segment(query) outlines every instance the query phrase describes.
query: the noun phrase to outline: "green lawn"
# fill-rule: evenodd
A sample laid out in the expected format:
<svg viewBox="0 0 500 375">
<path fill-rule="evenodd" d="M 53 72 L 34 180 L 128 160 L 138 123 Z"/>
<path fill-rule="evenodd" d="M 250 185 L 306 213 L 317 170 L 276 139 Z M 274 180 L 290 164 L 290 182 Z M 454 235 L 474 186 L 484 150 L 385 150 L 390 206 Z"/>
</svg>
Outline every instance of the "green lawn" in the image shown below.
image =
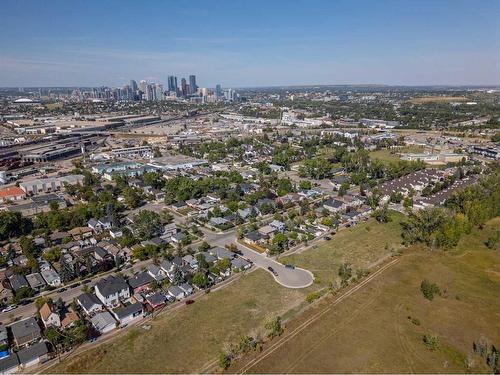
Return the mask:
<svg viewBox="0 0 500 375">
<path fill-rule="evenodd" d="M 396 162 L 400 160 L 399 153 L 419 153 L 423 152 L 425 148 L 421 146 L 409 146 L 393 150 L 389 149 L 385 149 L 373 151 L 372 150 L 369 154 L 371 158 L 379 160 L 386 163 Z"/>
</svg>

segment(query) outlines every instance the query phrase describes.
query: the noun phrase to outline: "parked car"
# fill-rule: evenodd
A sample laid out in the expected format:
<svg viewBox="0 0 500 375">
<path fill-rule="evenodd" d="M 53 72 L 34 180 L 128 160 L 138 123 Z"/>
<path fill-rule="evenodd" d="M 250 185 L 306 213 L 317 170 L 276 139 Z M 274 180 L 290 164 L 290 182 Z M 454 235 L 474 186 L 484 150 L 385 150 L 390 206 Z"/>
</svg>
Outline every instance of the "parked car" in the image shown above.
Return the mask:
<svg viewBox="0 0 500 375">
<path fill-rule="evenodd" d="M 187 300 L 186 299 L 185 304 L 188 305 L 195 303 L 195 301 L 191 299 Z"/>
<path fill-rule="evenodd" d="M 286 264 L 285 267 L 291 269 L 295 269 L 295 266 L 291 264 Z"/>
<path fill-rule="evenodd" d="M 274 268 L 269 266 L 268 269 L 271 273 L 273 273 L 274 276 L 278 276 L 278 273 L 273 269 Z"/>
<path fill-rule="evenodd" d="M 93 280 L 89 279 L 85 279 L 87 280 L 82 281 L 82 284 L 87 284 L 91 282 Z"/>
<path fill-rule="evenodd" d="M 328 241 L 330 241 L 332 238 L 329 236 L 325 236 L 325 240 Z"/>
<path fill-rule="evenodd" d="M 17 305 L 12 305 L 5 307 L 2 311 L 2 313 L 5 313 L 13 310 L 17 308 Z"/>
</svg>

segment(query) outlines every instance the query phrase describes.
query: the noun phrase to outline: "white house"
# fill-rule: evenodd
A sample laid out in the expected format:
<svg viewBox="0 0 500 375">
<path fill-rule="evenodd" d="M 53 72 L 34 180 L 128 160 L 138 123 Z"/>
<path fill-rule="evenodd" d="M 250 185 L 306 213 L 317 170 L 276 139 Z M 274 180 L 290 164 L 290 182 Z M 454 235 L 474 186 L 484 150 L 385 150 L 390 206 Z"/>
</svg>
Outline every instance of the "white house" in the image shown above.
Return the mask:
<svg viewBox="0 0 500 375">
<path fill-rule="evenodd" d="M 121 300 L 125 300 L 130 298 L 130 294 L 129 285 L 122 278 L 111 275 L 104 279 L 102 279 L 96 283 L 95 288 L 95 294 L 104 305 L 108 307 L 115 307 L 119 305 Z"/>
</svg>

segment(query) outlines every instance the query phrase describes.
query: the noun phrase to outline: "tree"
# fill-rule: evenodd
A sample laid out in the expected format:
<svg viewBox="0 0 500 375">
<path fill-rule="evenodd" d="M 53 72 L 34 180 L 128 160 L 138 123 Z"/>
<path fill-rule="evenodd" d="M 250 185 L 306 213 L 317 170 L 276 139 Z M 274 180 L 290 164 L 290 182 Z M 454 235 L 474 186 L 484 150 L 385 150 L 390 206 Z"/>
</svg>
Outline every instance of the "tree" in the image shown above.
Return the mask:
<svg viewBox="0 0 500 375">
<path fill-rule="evenodd" d="M 343 182 L 340 187 L 338 193 L 338 194 L 340 197 L 344 196 L 347 192 L 350 186 L 351 185 L 347 182 Z"/>
<path fill-rule="evenodd" d="M 224 258 L 220 260 L 219 260 L 217 264 L 220 269 L 222 270 L 226 270 L 230 268 L 231 267 L 231 263 L 229 259 L 228 258 Z"/>
<path fill-rule="evenodd" d="M 206 287 L 208 283 L 208 279 L 206 275 L 205 274 L 201 272 L 196 272 L 192 279 L 192 283 L 198 287 L 199 288 L 204 288 Z"/>
<path fill-rule="evenodd" d="M 420 289 L 425 298 L 429 300 L 433 300 L 435 294 L 440 295 L 440 291 L 439 287 L 435 284 L 430 282 L 426 279 L 424 279 L 421 283 Z"/>
<path fill-rule="evenodd" d="M 401 223 L 402 227 L 402 236 L 405 243 L 410 244 L 421 242 L 429 246 L 433 243 L 434 237 L 436 232 L 445 221 L 445 215 L 442 209 L 436 208 L 418 210 L 417 212 L 410 212 L 407 221 Z"/>
<path fill-rule="evenodd" d="M 5 240 L 13 238 L 30 233 L 33 227 L 32 219 L 23 218 L 19 212 L 4 211 L 0 211 L 0 240 Z"/>
<path fill-rule="evenodd" d="M 143 210 L 136 214 L 133 218 L 134 224 L 133 224 L 135 232 L 138 237 L 143 240 L 147 240 L 152 238 L 160 233 L 162 227 L 161 222 L 160 215 L 155 212 L 147 210 Z"/>
<path fill-rule="evenodd" d="M 265 324 L 265 328 L 267 331 L 267 337 L 269 338 L 273 338 L 279 336 L 283 333 L 283 328 L 281 324 L 281 318 L 282 317 L 278 316 L 268 320 Z"/>
<path fill-rule="evenodd" d="M 288 248 L 288 237 L 283 233 L 276 233 L 274 237 L 273 236 L 272 244 L 277 248 L 278 252 L 282 252 Z"/>
<path fill-rule="evenodd" d="M 386 223 L 390 221 L 391 219 L 391 217 L 390 217 L 387 205 L 384 205 L 383 207 L 375 211 L 374 211 L 373 215 L 378 222 Z"/>
<path fill-rule="evenodd" d="M 53 263 L 59 261 L 59 260 L 61 256 L 61 251 L 58 247 L 54 247 L 54 248 L 48 250 L 44 252 L 43 257 L 43 259 L 49 262 Z"/>
<path fill-rule="evenodd" d="M 310 190 L 312 188 L 312 184 L 311 181 L 307 180 L 301 180 L 299 183 L 299 185 L 300 189 L 305 190 Z"/>
<path fill-rule="evenodd" d="M 183 283 L 184 281 L 184 277 L 181 270 L 178 267 L 174 265 L 173 275 L 172 284 L 175 285 L 179 285 Z"/>
<path fill-rule="evenodd" d="M 200 253 L 196 255 L 196 259 L 198 264 L 198 268 L 200 271 L 204 271 L 208 269 L 209 267 L 204 255 Z"/>
<path fill-rule="evenodd" d="M 208 251 L 210 249 L 210 245 L 205 241 L 203 241 L 198 248 L 199 251 L 202 252 Z"/>
<path fill-rule="evenodd" d="M 123 195 L 125 204 L 130 208 L 136 208 L 140 206 L 141 202 L 142 201 L 141 196 L 136 190 L 136 189 L 129 187 L 127 187 L 123 190 L 122 195 Z"/>
<path fill-rule="evenodd" d="M 36 245 L 33 239 L 28 237 L 22 236 L 19 241 L 19 244 L 21 248 L 24 255 L 28 258 L 36 258 L 38 252 L 36 246 Z"/>
<path fill-rule="evenodd" d="M 343 287 L 347 285 L 349 280 L 352 276 L 352 266 L 348 263 L 342 263 L 339 269 L 338 273 L 341 279 L 341 283 Z"/>
</svg>

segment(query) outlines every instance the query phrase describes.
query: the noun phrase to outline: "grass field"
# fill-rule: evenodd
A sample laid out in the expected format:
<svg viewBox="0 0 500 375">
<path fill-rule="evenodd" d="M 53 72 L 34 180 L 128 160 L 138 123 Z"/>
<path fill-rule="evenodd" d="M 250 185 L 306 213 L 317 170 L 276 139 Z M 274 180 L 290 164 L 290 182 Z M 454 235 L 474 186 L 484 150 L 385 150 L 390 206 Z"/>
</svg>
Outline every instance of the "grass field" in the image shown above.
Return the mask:
<svg viewBox="0 0 500 375">
<path fill-rule="evenodd" d="M 408 146 L 395 150 L 385 149 L 373 151 L 372 150 L 369 154 L 371 158 L 379 160 L 386 163 L 395 162 L 401 160 L 398 154 L 403 153 L 419 153 L 424 152 L 425 148 L 421 146 Z"/>
<path fill-rule="evenodd" d="M 411 103 L 414 104 L 440 103 L 460 102 L 469 100 L 469 99 L 465 97 L 443 96 L 425 96 L 427 97 L 422 97 L 414 98 L 407 101 Z"/>
<path fill-rule="evenodd" d="M 290 256 L 280 260 L 284 263 L 290 263 L 313 272 L 317 281 L 322 286 L 327 286 L 338 277 L 338 269 L 341 263 L 348 262 L 353 266 L 354 270 L 367 269 L 375 262 L 401 248 L 400 224 L 403 214 L 392 212 L 392 221 L 386 224 L 379 223 L 372 218 L 353 227 L 340 230 L 331 241 L 323 242 L 314 249 Z"/>
<path fill-rule="evenodd" d="M 306 289 L 298 290 L 287 289 L 277 284 L 267 272 L 260 270 L 244 276 L 224 289 L 205 296 L 192 305 L 161 316 L 151 323 L 152 327 L 148 332 L 140 328 L 134 328 L 130 332 L 96 348 L 61 363 L 49 369 L 50 373 L 124 373 L 196 372 L 215 359 L 221 350 L 229 343 L 235 343 L 243 334 L 254 334 L 263 328 L 265 320 L 272 316 L 281 315 L 292 317 L 294 313 L 307 305 L 305 298 L 310 292 L 323 287 L 337 275 L 340 262 L 348 261 L 353 264 L 354 269 L 367 268 L 370 264 L 399 246 L 400 241 L 399 228 L 399 216 L 395 216 L 394 221 L 386 225 L 381 224 L 372 219 L 355 227 L 339 231 L 331 241 L 324 242 L 316 248 L 289 257 L 286 261 L 292 261 L 298 266 L 311 267 L 319 282 Z"/>
<path fill-rule="evenodd" d="M 409 248 L 396 264 L 364 287 L 327 312 L 292 339 L 279 346 L 276 341 L 267 344 L 262 353 L 249 355 L 231 367 L 228 372 L 237 372 L 243 368 L 252 373 L 339 373 L 363 372 L 410 373 L 467 373 L 466 361 L 470 364 L 470 372 L 489 372 L 484 359 L 473 353 L 472 344 L 482 338 L 498 347 L 500 340 L 500 251 L 487 249 L 484 242 L 500 224 L 500 217 L 489 222 L 483 231 L 476 231 L 461 240 L 458 247 L 451 252 L 431 251 L 417 247 Z M 285 334 L 279 340 L 284 341 L 287 334 L 316 314 L 326 309 L 334 300 L 334 296 L 325 298 L 319 305 L 287 324 Z M 424 298 L 420 290 L 420 283 L 425 278 L 438 285 L 442 294 L 431 301 Z M 423 337 L 429 334 L 437 336 L 438 342 L 436 349 L 430 349 L 424 344 Z M 266 348 L 276 344 L 276 350 L 266 355 Z M 243 367 L 249 363 L 254 363 L 250 368 Z"/>
</svg>

